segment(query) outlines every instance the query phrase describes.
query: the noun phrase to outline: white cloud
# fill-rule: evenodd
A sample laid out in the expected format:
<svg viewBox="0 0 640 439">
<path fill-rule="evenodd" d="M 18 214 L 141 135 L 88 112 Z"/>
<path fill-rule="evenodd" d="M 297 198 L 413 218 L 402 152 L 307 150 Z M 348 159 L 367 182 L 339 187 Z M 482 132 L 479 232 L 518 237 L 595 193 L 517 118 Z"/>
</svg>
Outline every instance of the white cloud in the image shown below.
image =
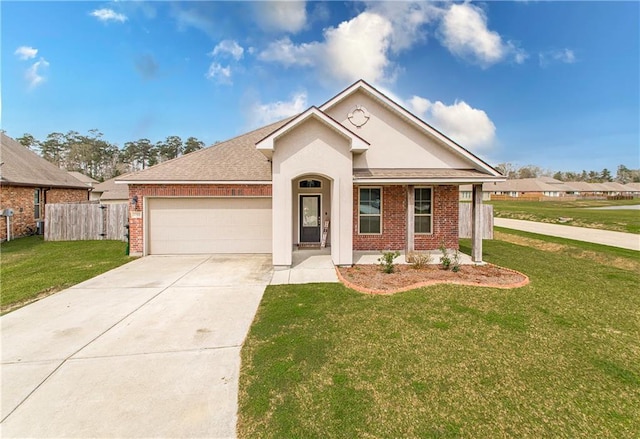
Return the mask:
<svg viewBox="0 0 640 439">
<path fill-rule="evenodd" d="M 368 12 L 364 12 L 349 21 L 343 22 L 336 28 L 330 28 L 325 31 L 325 51 L 327 56 L 322 68 L 330 75 L 339 80 L 348 81 L 354 81 L 361 78 L 374 82 L 389 80 L 388 69 L 391 63 L 387 55 L 391 42 L 392 26 L 389 20 L 379 15 Z"/>
<path fill-rule="evenodd" d="M 40 58 L 40 60 L 35 62 L 32 66 L 27 69 L 25 73 L 25 78 L 27 81 L 29 88 L 33 89 L 44 82 L 46 78 L 43 76 L 42 71 L 48 68 L 50 64 L 44 58 Z"/>
<path fill-rule="evenodd" d="M 232 40 L 224 40 L 217 44 L 211 54 L 212 56 L 223 55 L 227 54 L 234 58 L 236 61 L 240 60 L 243 56 L 244 50 L 236 41 Z"/>
<path fill-rule="evenodd" d="M 463 101 L 457 101 L 452 105 L 447 105 L 439 101 L 434 102 L 418 96 L 413 96 L 408 103 L 407 107 L 434 127 L 464 147 L 476 151 L 488 150 L 494 145 L 496 127 L 483 110 L 473 108 Z"/>
<path fill-rule="evenodd" d="M 367 3 L 367 10 L 384 17 L 389 20 L 392 25 L 392 32 L 390 36 L 390 46 L 392 51 L 397 52 L 408 49 L 417 43 L 425 41 L 427 37 L 425 27 L 425 25 L 435 21 L 443 15 L 443 9 L 435 4 L 428 2 L 412 2 L 404 1 L 400 2 L 390 1 L 371 1 Z"/>
<path fill-rule="evenodd" d="M 33 58 L 37 55 L 38 51 L 39 50 L 32 47 L 26 46 L 21 46 L 13 53 L 18 56 L 19 59 L 24 60 L 28 60 Z"/>
<path fill-rule="evenodd" d="M 127 18 L 124 14 L 118 13 L 111 9 L 105 8 L 100 9 L 96 9 L 89 14 L 93 16 L 99 20 L 103 22 L 115 21 L 121 23 L 126 22 Z"/>
<path fill-rule="evenodd" d="M 260 1 L 255 4 L 255 18 L 260 27 L 267 31 L 296 33 L 300 31 L 305 27 L 307 22 L 306 1 Z"/>
<path fill-rule="evenodd" d="M 260 60 L 280 63 L 286 67 L 290 67 L 295 65 L 300 66 L 313 66 L 321 57 L 319 56 L 322 49 L 321 44 L 317 42 L 305 43 L 296 46 L 289 37 L 284 37 L 269 44 L 266 49 L 261 52 L 258 57 Z"/>
<path fill-rule="evenodd" d="M 466 59 L 483 67 L 487 67 L 511 57 L 518 63 L 523 63 L 527 56 L 526 52 L 510 41 L 505 42 L 497 32 L 487 29 L 487 17 L 482 9 L 469 3 L 453 4 L 444 15 L 440 25 L 440 38 L 444 46 L 452 53 L 461 58 Z"/>
<path fill-rule="evenodd" d="M 231 76 L 232 78 L 232 72 L 230 66 L 223 67 L 221 64 L 214 62 L 210 64 L 208 71 L 205 76 L 209 79 L 213 80 L 221 84 L 232 84 Z"/>
<path fill-rule="evenodd" d="M 310 66 L 317 67 L 323 75 L 342 82 L 356 80 L 362 78 L 373 82 L 389 80 L 389 70 L 391 63 L 387 57 L 392 29 L 391 23 L 385 18 L 374 13 L 364 12 L 350 20 L 341 23 L 336 27 L 327 28 L 324 32 L 324 41 L 307 43 L 295 45 L 288 36 L 272 43 L 259 55 L 259 60 L 277 62 L 287 67 L 294 66 Z"/>
<path fill-rule="evenodd" d="M 259 102 L 252 105 L 250 109 L 249 120 L 251 127 L 257 127 L 264 126 L 268 124 L 303 112 L 308 108 L 307 99 L 307 93 L 303 91 L 293 95 L 289 101 L 279 101 L 263 104 Z"/>
<path fill-rule="evenodd" d="M 540 66 L 545 67 L 554 62 L 564 63 L 569 64 L 574 64 L 577 60 L 574 51 L 570 49 L 565 48 L 560 50 L 553 50 L 539 53 L 539 60 Z"/>
</svg>

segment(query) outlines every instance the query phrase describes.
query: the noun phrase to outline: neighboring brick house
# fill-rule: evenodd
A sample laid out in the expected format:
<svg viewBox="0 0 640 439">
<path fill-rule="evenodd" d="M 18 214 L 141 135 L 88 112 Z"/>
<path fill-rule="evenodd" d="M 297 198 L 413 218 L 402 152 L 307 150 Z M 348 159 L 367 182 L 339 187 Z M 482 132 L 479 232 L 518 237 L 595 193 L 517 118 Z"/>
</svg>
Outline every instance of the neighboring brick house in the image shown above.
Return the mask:
<svg viewBox="0 0 640 439">
<path fill-rule="evenodd" d="M 0 210 L 6 213 L 7 209 L 13 210 L 13 216 L 9 217 L 10 239 L 16 238 L 37 231 L 39 223 L 43 221 L 45 213 L 45 205 L 51 203 L 65 203 L 87 201 L 90 188 L 85 184 L 23 146 L 13 139 L 1 133 L 0 163 Z M 7 237 L 7 216 L 3 214 L 0 218 L 0 240 L 5 241 Z"/>
<path fill-rule="evenodd" d="M 321 106 L 213 146 L 116 179 L 117 184 L 129 184 L 131 248 L 133 254 L 252 253 L 270 253 L 276 266 L 291 266 L 294 248 L 321 243 L 325 224 L 329 223 L 327 242 L 335 265 L 352 265 L 354 251 L 402 250 L 406 251 L 436 249 L 443 244 L 449 248 L 458 248 L 458 187 L 463 184 L 471 184 L 473 213 L 472 259 L 482 261 L 481 217 L 482 183 L 504 181 L 504 177 L 495 169 L 363 81 L 358 81 Z"/>
</svg>

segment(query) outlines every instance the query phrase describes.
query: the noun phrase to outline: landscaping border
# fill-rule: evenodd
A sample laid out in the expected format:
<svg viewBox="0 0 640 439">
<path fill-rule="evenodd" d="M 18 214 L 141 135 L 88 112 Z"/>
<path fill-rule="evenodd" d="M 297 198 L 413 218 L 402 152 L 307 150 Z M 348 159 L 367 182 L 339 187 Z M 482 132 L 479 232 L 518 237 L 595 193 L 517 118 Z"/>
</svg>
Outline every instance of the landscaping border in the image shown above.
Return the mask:
<svg viewBox="0 0 640 439">
<path fill-rule="evenodd" d="M 486 264 L 502 270 L 506 270 L 520 275 L 524 277 L 522 281 L 512 284 L 502 284 L 478 283 L 462 281 L 440 280 L 432 280 L 420 282 L 396 289 L 384 290 L 366 288 L 353 283 L 344 278 L 340 272 L 339 267 L 335 267 L 338 278 L 346 287 L 365 294 L 380 295 L 390 295 L 415 289 L 440 284 L 446 284 L 504 289 L 513 289 L 522 287 L 527 285 L 531 282 L 528 276 L 516 270 L 498 266 L 494 264 L 486 263 Z"/>
</svg>

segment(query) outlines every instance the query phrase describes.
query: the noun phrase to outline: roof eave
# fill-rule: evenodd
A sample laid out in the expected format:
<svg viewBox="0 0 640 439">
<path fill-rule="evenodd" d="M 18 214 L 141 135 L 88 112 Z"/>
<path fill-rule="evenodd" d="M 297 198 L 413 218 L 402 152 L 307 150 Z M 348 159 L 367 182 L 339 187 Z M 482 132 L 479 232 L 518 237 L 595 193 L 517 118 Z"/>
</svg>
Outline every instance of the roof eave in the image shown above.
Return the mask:
<svg viewBox="0 0 640 439">
<path fill-rule="evenodd" d="M 272 180 L 119 180 L 114 183 L 119 184 L 138 185 L 149 184 L 147 185 L 165 184 L 176 184 L 187 185 L 210 184 L 233 184 L 254 185 L 272 184 Z"/>
<path fill-rule="evenodd" d="M 488 176 L 486 177 L 440 177 L 418 178 L 380 178 L 354 177 L 353 182 L 359 184 L 363 183 L 370 184 L 453 184 L 457 185 L 462 184 L 474 184 L 504 181 L 504 178 L 496 178 Z"/>
</svg>

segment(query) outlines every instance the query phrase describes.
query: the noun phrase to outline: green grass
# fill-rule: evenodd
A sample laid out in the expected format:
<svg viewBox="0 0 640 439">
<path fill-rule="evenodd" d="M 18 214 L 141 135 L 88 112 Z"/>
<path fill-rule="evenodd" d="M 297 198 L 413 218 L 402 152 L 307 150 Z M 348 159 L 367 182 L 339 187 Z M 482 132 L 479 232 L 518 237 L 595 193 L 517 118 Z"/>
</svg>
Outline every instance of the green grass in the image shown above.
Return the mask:
<svg viewBox="0 0 640 439">
<path fill-rule="evenodd" d="M 2 312 L 29 301 L 43 294 L 55 292 L 76 284 L 123 264 L 131 260 L 125 253 L 126 243 L 115 241 L 95 241 L 45 242 L 41 237 L 33 236 L 2 243 L 0 247 L 2 268 L 0 278 Z"/>
<path fill-rule="evenodd" d="M 363 295 L 336 284 L 285 285 L 268 287 L 242 351 L 238 435 L 247 438 L 484 438 L 507 437 L 636 438 L 640 436 L 640 291 L 637 253 L 602 246 L 590 247 L 572 241 L 501 232 L 506 239 L 525 240 L 525 246 L 503 240 L 485 241 L 486 260 L 527 273 L 532 281 L 526 287 L 510 290 L 440 285 L 389 296 Z M 470 252 L 469 240 L 462 241 L 462 251 Z"/>
<path fill-rule="evenodd" d="M 618 206 L 640 204 L 640 200 L 609 200 L 547 201 L 494 201 L 488 202 L 494 206 L 494 213 L 496 217 L 501 218 L 519 219 L 558 224 L 563 224 L 584 227 L 640 234 L 640 210 L 598 210 L 588 209 L 588 207 Z M 572 220 L 562 223 L 558 218 L 572 218 Z"/>
</svg>

